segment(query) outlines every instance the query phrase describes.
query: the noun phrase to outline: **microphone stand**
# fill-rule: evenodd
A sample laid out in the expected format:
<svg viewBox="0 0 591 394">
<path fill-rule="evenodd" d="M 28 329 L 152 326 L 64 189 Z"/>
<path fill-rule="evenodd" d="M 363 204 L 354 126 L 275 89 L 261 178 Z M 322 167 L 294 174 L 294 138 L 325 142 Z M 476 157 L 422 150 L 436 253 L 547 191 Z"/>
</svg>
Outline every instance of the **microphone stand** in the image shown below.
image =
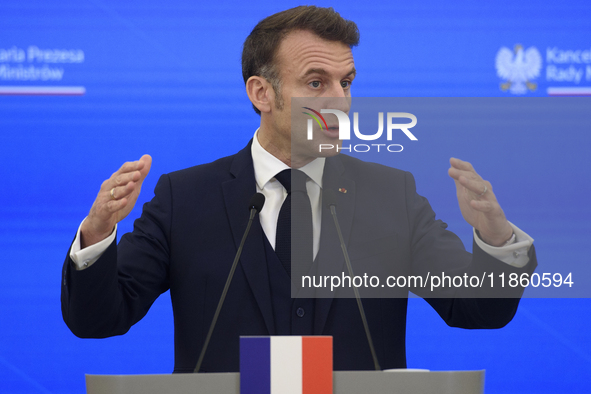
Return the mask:
<svg viewBox="0 0 591 394">
<path fill-rule="evenodd" d="M 324 193 L 330 209 L 337 231 L 341 247 L 345 260 L 349 274 L 353 278 L 354 276 L 346 245 L 345 245 L 336 213 L 336 197 L 332 190 L 326 190 Z M 357 287 L 353 286 L 355 296 L 370 349 L 376 371 L 381 371 L 381 367 L 380 367 L 369 328 L 364 310 Z"/>
<path fill-rule="evenodd" d="M 246 239 L 255 216 L 262 208 L 265 198 L 261 193 L 257 193 L 251 198 L 250 205 L 250 215 L 248 223 L 232 265 L 221 296 L 219 301 L 212 321 L 194 371 L 196 373 L 198 372 L 201 366 L 202 362 L 218 318 L 224 302 L 235 271 Z"/>
</svg>

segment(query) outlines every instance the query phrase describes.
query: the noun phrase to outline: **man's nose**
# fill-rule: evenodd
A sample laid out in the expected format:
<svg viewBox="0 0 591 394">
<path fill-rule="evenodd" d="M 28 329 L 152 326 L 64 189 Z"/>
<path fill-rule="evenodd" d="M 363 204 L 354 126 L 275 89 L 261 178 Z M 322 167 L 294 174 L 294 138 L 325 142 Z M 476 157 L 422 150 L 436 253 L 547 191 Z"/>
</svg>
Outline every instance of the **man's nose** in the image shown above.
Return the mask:
<svg viewBox="0 0 591 394">
<path fill-rule="evenodd" d="M 330 97 L 341 98 L 348 97 L 348 91 L 342 87 L 340 81 L 337 83 L 333 83 L 330 88 L 326 92 L 326 97 Z"/>
<path fill-rule="evenodd" d="M 345 96 L 332 96 L 327 98 L 322 108 L 327 108 L 339 110 L 343 112 L 348 114 L 350 110 L 351 106 L 351 97 Z"/>
<path fill-rule="evenodd" d="M 339 110 L 348 114 L 350 110 L 351 104 L 351 98 L 348 91 L 342 87 L 340 81 L 337 83 L 331 84 L 331 88 L 327 90 L 326 95 L 328 101 L 328 105 L 323 108 L 330 108 Z"/>
</svg>

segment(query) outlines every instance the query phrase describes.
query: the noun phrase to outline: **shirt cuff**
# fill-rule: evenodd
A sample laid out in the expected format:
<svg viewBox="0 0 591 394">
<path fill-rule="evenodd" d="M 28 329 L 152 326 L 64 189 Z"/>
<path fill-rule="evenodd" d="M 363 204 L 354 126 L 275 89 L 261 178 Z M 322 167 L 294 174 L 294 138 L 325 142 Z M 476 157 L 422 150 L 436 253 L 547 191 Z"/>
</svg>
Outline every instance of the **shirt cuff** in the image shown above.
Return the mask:
<svg viewBox="0 0 591 394">
<path fill-rule="evenodd" d="M 74 262 L 76 270 L 82 270 L 87 268 L 93 264 L 99 259 L 116 237 L 117 226 L 116 224 L 112 233 L 105 239 L 95 244 L 82 249 L 81 250 L 80 237 L 80 232 L 82 224 L 86 218 L 81 223 L 79 227 L 74 241 L 70 250 L 70 259 Z"/>
<path fill-rule="evenodd" d="M 476 229 L 473 229 L 474 237 L 476 243 L 482 250 L 491 256 L 507 264 L 517 268 L 523 268 L 529 261 L 528 251 L 534 241 L 534 239 L 510 222 L 509 223 L 516 236 L 516 241 L 512 244 L 499 247 L 495 247 L 487 244 L 479 238 L 476 232 Z"/>
</svg>

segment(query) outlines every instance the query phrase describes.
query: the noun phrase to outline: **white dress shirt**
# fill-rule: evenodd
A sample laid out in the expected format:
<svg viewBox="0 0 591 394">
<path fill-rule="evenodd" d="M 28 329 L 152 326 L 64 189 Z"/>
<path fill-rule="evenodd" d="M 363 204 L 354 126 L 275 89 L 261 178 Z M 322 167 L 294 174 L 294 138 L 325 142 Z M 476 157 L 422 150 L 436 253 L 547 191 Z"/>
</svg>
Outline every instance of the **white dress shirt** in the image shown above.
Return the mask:
<svg viewBox="0 0 591 394">
<path fill-rule="evenodd" d="M 287 195 L 287 191 L 274 176 L 289 167 L 267 151 L 261 146 L 255 133 L 251 149 L 253 161 L 257 190 L 265 196 L 265 204 L 259 215 L 262 228 L 273 249 L 275 249 L 276 234 L 278 217 L 282 205 Z M 312 210 L 313 234 L 313 254 L 315 259 L 318 251 L 321 227 L 321 200 L 322 181 L 325 158 L 318 158 L 298 169 L 308 176 L 306 187 Z"/>
</svg>

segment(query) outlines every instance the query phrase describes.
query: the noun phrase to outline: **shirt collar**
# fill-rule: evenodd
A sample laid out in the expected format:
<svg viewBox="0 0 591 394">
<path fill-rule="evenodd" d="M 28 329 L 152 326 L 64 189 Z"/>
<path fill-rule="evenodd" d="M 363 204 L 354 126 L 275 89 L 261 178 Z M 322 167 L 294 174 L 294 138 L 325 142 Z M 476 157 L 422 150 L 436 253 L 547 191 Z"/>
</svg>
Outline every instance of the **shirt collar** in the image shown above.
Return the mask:
<svg viewBox="0 0 591 394">
<path fill-rule="evenodd" d="M 288 166 L 263 148 L 260 144 L 257 137 L 258 129 L 253 138 L 253 142 L 251 148 L 255 177 L 258 188 L 263 189 L 268 182 L 274 179 L 275 175 L 284 170 L 289 168 Z M 320 157 L 298 169 L 302 171 L 317 184 L 322 188 L 322 180 L 325 161 L 325 157 Z"/>
</svg>

